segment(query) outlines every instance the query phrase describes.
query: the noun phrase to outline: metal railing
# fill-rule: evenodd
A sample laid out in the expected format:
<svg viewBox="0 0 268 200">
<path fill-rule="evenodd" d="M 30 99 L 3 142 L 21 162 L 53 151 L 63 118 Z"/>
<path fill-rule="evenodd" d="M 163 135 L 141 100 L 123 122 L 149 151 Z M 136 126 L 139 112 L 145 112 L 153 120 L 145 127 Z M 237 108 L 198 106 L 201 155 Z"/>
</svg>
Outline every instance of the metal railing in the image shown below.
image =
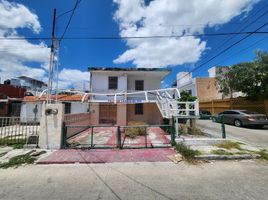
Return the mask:
<svg viewBox="0 0 268 200">
<path fill-rule="evenodd" d="M 66 125 L 63 129 L 63 136 L 62 147 L 65 148 L 117 148 L 121 149 L 126 148 L 157 148 L 170 147 L 175 141 L 175 131 L 174 126 L 170 125 L 149 125 L 127 126 L 91 125 L 87 126 L 83 125 Z M 78 133 L 71 136 L 67 134 L 71 131 L 67 129 L 80 130 L 84 130 L 81 132 L 76 132 Z"/>
<path fill-rule="evenodd" d="M 4 145 L 21 144 L 26 144 L 27 140 L 30 136 L 38 136 L 40 127 L 39 123 L 33 122 L 22 122 L 20 121 L 20 117 L 0 117 L 0 145 Z M 31 121 L 33 120 L 28 120 Z"/>
</svg>

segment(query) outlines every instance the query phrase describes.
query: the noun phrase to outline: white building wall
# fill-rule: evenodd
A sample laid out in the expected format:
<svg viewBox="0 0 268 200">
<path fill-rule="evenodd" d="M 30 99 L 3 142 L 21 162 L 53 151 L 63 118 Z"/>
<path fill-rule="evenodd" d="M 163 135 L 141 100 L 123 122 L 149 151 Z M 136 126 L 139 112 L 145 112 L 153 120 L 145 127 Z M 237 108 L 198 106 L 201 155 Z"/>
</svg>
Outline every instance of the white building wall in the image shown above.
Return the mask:
<svg viewBox="0 0 268 200">
<path fill-rule="evenodd" d="M 161 77 L 159 76 L 151 75 L 153 76 L 137 75 L 129 75 L 128 78 L 127 83 L 128 87 L 128 91 L 135 91 L 135 81 L 138 80 L 143 80 L 144 82 L 144 90 L 151 90 L 160 89 L 161 85 Z"/>
<path fill-rule="evenodd" d="M 111 72 L 91 72 L 91 88 L 92 92 L 100 93 L 105 92 L 117 92 L 126 91 L 127 89 L 127 75 L 123 72 L 119 72 L 115 73 Z M 116 90 L 109 90 L 108 88 L 108 84 L 109 76 L 117 76 L 118 78 L 118 89 Z"/>
<path fill-rule="evenodd" d="M 41 113 L 42 109 L 42 102 L 24 102 L 26 103 L 22 103 L 21 108 L 20 117 L 20 121 L 23 122 L 40 122 Z M 37 110 L 36 114 L 35 116 L 34 110 L 36 106 Z"/>
<path fill-rule="evenodd" d="M 73 102 L 71 104 L 71 114 L 75 114 L 88 112 L 89 106 L 87 103 Z"/>
</svg>

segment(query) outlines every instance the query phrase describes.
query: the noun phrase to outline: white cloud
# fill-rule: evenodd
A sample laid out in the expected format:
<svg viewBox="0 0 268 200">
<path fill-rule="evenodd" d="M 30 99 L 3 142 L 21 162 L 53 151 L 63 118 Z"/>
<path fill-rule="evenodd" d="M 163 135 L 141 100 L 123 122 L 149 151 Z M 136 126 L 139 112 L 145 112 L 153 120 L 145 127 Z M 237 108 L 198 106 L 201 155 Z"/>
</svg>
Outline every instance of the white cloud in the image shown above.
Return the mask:
<svg viewBox="0 0 268 200">
<path fill-rule="evenodd" d="M 233 18 L 237 16 L 250 11 L 253 5 L 260 0 L 226 0 L 222 1 L 216 0 L 193 0 L 189 1 L 159 0 L 151 1 L 149 5 L 145 5 L 144 0 L 113 0 L 119 6 L 113 18 L 119 23 L 120 32 L 120 36 L 141 36 L 164 35 L 179 35 L 186 34 L 203 33 L 206 27 L 214 27 L 228 22 Z M 126 44 L 130 48 L 113 61 L 116 63 L 132 62 L 139 67 L 158 67 L 173 66 L 188 63 L 193 63 L 199 60 L 206 47 L 206 42 L 196 37 L 183 37 L 181 38 L 157 39 L 127 39 Z"/>
<path fill-rule="evenodd" d="M 77 85 L 83 85 L 84 82 L 88 82 L 90 78 L 90 76 L 89 72 L 83 72 L 79 70 L 75 69 L 68 69 L 64 68 L 59 74 L 59 88 L 64 88 L 72 86 L 77 87 Z"/>
<path fill-rule="evenodd" d="M 23 5 L 18 3 L 12 3 L 5 0 L 0 0 L 0 37 L 5 39 L 0 39 L 0 74 L 1 82 L 7 79 L 12 78 L 23 75 L 38 79 L 46 82 L 48 78 L 47 79 L 47 74 L 49 66 L 49 62 L 50 50 L 45 43 L 41 42 L 36 44 L 31 43 L 18 34 L 16 30 L 19 28 L 27 28 L 31 30 L 37 35 L 42 29 L 37 15 L 31 11 Z M 60 88 L 69 88 L 72 84 L 78 80 L 89 80 L 89 76 L 86 72 L 82 72 L 78 70 L 68 69 L 63 69 L 60 73 L 60 79 L 59 84 Z M 36 67 L 30 67 L 26 65 L 30 62 L 36 63 Z M 22 40 L 9 40 L 13 37 L 20 37 Z"/>
</svg>

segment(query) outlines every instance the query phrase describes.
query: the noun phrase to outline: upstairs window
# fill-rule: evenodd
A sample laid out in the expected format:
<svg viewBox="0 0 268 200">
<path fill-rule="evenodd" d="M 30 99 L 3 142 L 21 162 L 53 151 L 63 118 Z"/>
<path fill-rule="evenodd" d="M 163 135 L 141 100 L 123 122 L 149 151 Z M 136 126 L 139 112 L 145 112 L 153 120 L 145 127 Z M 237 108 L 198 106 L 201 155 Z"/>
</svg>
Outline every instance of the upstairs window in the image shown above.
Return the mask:
<svg viewBox="0 0 268 200">
<path fill-rule="evenodd" d="M 135 104 L 135 115 L 143 115 L 144 112 L 143 108 L 143 104 Z"/>
<path fill-rule="evenodd" d="M 109 83 L 108 88 L 111 89 L 118 89 L 118 77 L 109 77 Z"/>
<path fill-rule="evenodd" d="M 144 90 L 144 81 L 142 80 L 135 80 L 135 90 L 142 91 Z"/>
</svg>

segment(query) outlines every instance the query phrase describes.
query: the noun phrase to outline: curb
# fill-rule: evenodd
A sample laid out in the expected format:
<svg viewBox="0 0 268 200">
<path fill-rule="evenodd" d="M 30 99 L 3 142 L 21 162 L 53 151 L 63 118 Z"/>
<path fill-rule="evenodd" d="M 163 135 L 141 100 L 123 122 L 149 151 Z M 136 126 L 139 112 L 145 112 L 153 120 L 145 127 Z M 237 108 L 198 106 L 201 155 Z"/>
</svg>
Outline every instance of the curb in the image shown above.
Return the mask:
<svg viewBox="0 0 268 200">
<path fill-rule="evenodd" d="M 204 155 L 196 156 L 195 158 L 198 160 L 234 160 L 251 159 L 256 159 L 260 158 L 260 155 L 256 154 L 251 154 L 235 155 L 217 155 L 214 154 L 210 155 Z"/>
</svg>

